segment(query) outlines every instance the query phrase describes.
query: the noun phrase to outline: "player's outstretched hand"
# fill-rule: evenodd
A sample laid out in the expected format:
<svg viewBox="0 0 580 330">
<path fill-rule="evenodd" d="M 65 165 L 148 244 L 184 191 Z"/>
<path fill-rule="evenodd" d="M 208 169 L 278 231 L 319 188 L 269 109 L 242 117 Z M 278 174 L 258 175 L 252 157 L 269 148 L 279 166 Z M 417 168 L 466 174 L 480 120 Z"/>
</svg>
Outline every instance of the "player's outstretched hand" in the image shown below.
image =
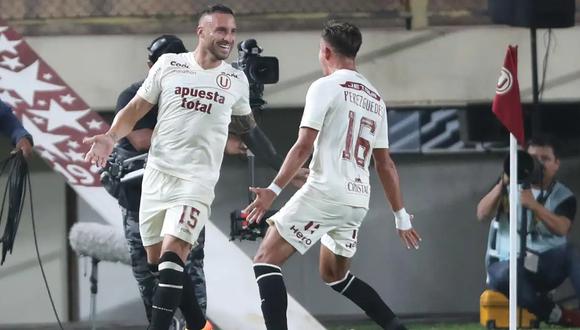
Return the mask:
<svg viewBox="0 0 580 330">
<path fill-rule="evenodd" d="M 419 249 L 419 243 L 421 240 L 421 238 L 414 228 L 411 228 L 407 230 L 403 230 L 397 229 L 398 233 L 404 245 L 409 249 L 412 247 L 416 248 L 414 249 Z"/>
<path fill-rule="evenodd" d="M 112 137 L 106 134 L 96 135 L 97 136 L 88 137 L 83 140 L 83 143 L 92 145 L 89 151 L 85 156 L 85 160 L 97 165 L 97 166 L 104 167 L 108 158 L 112 151 L 114 146 L 114 141 Z"/>
<path fill-rule="evenodd" d="M 297 188 L 301 188 L 305 183 L 308 177 L 310 172 L 308 168 L 300 168 L 296 175 L 294 177 L 291 181 L 291 184 L 295 186 Z"/>
<path fill-rule="evenodd" d="M 266 188 L 250 187 L 250 191 L 254 193 L 256 197 L 253 202 L 242 211 L 246 215 L 246 220 L 250 223 L 259 223 L 267 210 L 269 210 L 274 200 L 278 196 L 271 190 Z"/>
</svg>

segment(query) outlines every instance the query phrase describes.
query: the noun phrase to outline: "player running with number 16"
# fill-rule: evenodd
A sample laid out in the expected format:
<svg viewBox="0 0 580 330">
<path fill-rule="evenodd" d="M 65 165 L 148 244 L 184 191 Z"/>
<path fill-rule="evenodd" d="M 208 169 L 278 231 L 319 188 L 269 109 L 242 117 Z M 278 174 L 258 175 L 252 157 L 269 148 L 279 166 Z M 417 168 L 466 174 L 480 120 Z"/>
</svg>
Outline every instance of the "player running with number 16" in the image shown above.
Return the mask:
<svg viewBox="0 0 580 330">
<path fill-rule="evenodd" d="M 309 177 L 306 183 L 285 205 L 280 211 L 267 220 L 271 225 L 254 259 L 254 270 L 262 302 L 261 306 L 267 329 L 272 330 L 283 330 L 288 328 L 286 315 L 287 295 L 280 266 L 296 251 L 303 254 L 316 242 L 321 239 L 320 266 L 321 277 L 329 286 L 355 303 L 371 318 L 384 329 L 395 330 L 406 329 L 373 288 L 349 272 L 350 262 L 356 251 L 358 230 L 368 210 L 370 191 L 369 172 L 370 154 L 374 157 L 376 169 L 386 195 L 395 215 L 396 227 L 405 246 L 418 248 L 421 239 L 411 225 L 411 217 L 405 210 L 400 190 L 398 173 L 389 153 L 386 105 L 382 98 L 366 78 L 356 71 L 355 58 L 362 42 L 362 37 L 358 28 L 350 23 L 329 22 L 324 27 L 320 44 L 319 59 L 325 76 L 312 83 L 307 93 L 298 139 L 288 154 L 277 176 L 268 188 L 251 188 L 257 197 L 244 211 L 249 222 L 259 221 L 270 207 L 273 201 L 313 152 Z"/>
</svg>

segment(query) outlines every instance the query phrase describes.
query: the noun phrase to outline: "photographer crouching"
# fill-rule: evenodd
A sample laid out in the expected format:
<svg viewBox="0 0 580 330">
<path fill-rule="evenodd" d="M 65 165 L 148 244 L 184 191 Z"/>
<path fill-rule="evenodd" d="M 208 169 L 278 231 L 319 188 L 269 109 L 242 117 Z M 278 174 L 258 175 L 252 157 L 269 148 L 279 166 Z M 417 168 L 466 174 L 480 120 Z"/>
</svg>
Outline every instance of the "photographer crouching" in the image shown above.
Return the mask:
<svg viewBox="0 0 580 330">
<path fill-rule="evenodd" d="M 520 205 L 518 212 L 518 230 L 521 234 L 523 211 L 527 212 L 526 252 L 523 263 L 524 269 L 518 269 L 518 304 L 536 315 L 540 321 L 568 326 L 580 326 L 580 311 L 563 309 L 550 298 L 548 293 L 562 284 L 569 277 L 576 292 L 576 298 L 580 298 L 580 255 L 567 239 L 576 211 L 576 198 L 572 191 L 555 178 L 560 166 L 560 155 L 557 143 L 553 138 L 546 136 L 533 139 L 529 142 L 526 151 L 532 157 L 528 163 L 533 164 L 527 181 L 520 185 Z M 509 222 L 508 187 L 509 177 L 505 173 L 480 201 L 477 207 L 477 218 L 481 221 L 491 220 L 486 257 L 488 288 L 509 296 Z"/>
</svg>

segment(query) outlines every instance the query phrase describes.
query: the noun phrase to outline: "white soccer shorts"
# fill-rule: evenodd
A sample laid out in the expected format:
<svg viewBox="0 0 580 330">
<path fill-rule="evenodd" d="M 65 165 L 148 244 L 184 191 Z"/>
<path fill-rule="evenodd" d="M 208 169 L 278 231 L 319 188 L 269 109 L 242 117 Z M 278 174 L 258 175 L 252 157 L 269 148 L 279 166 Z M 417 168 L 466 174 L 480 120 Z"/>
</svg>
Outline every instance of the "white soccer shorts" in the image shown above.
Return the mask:
<svg viewBox="0 0 580 330">
<path fill-rule="evenodd" d="M 281 236 L 295 248 L 299 253 L 303 254 L 320 239 L 322 244 L 335 254 L 350 258 L 355 254 L 357 246 L 358 231 L 367 212 L 366 208 L 355 207 L 312 199 L 303 190 L 299 190 L 279 211 L 267 220 L 270 224 L 274 224 Z"/>
<path fill-rule="evenodd" d="M 139 212 L 140 232 L 144 247 L 160 243 L 165 235 L 170 235 L 190 243 L 195 248 L 200 233 L 209 219 L 210 213 L 210 208 L 207 204 L 197 201 L 188 194 L 193 183 L 164 173 L 148 167 L 144 173 L 140 208 Z"/>
</svg>

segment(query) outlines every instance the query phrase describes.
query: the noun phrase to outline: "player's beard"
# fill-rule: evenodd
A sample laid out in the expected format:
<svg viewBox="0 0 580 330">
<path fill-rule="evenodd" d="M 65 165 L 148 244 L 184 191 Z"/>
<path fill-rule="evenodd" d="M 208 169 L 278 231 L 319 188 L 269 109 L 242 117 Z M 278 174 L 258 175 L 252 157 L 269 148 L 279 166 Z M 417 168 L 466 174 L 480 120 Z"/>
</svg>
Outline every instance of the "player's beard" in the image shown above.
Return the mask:
<svg viewBox="0 0 580 330">
<path fill-rule="evenodd" d="M 216 59 L 220 60 L 224 60 L 228 58 L 231 52 L 233 44 L 229 44 L 229 52 L 228 50 L 226 55 L 225 51 L 220 47 L 220 43 L 214 43 L 210 48 L 210 52 L 213 54 Z"/>
</svg>

